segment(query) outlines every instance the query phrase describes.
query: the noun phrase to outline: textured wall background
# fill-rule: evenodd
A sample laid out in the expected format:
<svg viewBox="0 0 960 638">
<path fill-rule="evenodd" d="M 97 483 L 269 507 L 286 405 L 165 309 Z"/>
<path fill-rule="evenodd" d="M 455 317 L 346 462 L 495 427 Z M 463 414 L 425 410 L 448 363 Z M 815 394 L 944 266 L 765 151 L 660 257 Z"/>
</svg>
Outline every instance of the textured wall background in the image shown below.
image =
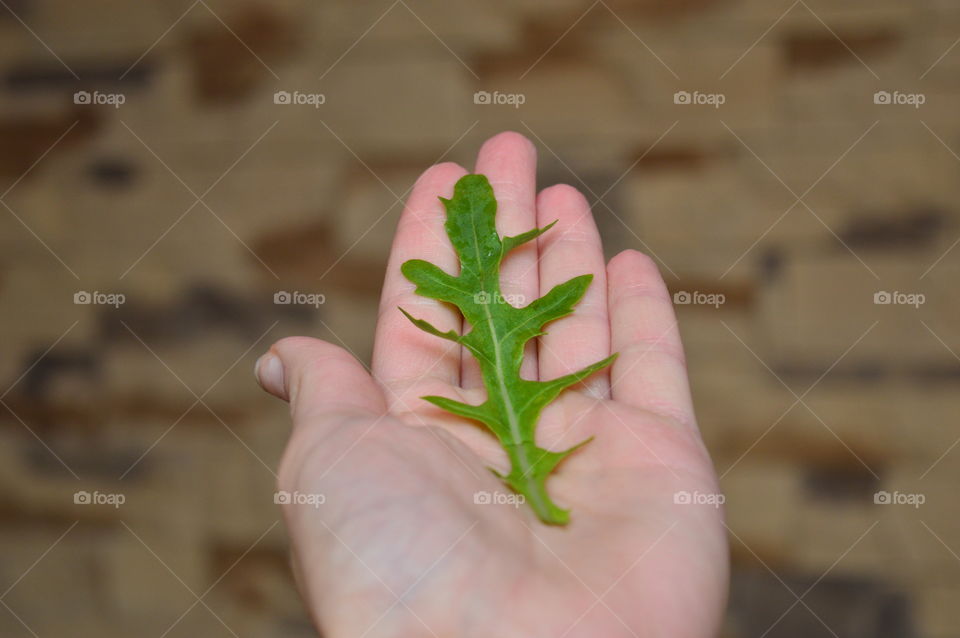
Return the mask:
<svg viewBox="0 0 960 638">
<path fill-rule="evenodd" d="M 541 149 L 541 186 L 567 181 L 585 191 L 613 252 L 632 246 L 655 256 L 677 298 L 686 345 L 701 425 L 724 485 L 735 568 L 727 636 L 941 637 L 960 636 L 960 516 L 956 511 L 960 326 L 955 288 L 960 266 L 960 119 L 960 6 L 944 0 L 597 0 L 301 2 L 4 0 L 0 9 L 0 320 L 4 355 L 0 360 L 0 547 L 0 633 L 4 636 L 314 636 L 292 586 L 272 476 L 286 438 L 285 409 L 255 388 L 250 371 L 256 357 L 276 337 L 306 333 L 342 343 L 368 359 L 378 291 L 401 200 L 420 171 L 442 158 L 470 164 L 482 139 L 507 128 L 527 134 Z M 280 291 L 323 294 L 322 306 L 273 303 Z M 523 105 L 475 103 L 475 91 L 513 95 Z M 74 503 L 78 490 L 125 501 L 120 505 Z M 324 104 L 275 103 L 278 90 L 300 99 Z"/>
</svg>

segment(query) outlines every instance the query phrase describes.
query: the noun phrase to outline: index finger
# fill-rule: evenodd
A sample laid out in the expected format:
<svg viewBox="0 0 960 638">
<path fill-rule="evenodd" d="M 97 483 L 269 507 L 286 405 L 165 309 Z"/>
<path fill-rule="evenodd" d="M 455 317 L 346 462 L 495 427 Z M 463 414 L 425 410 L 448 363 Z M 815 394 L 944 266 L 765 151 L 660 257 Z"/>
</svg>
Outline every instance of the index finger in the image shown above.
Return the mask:
<svg viewBox="0 0 960 638">
<path fill-rule="evenodd" d="M 429 169 L 417 180 L 400 218 L 388 262 L 380 303 L 372 363 L 373 376 L 384 385 L 399 386 L 404 381 L 430 376 L 452 384 L 459 384 L 460 366 L 460 345 L 437 338 L 417 328 L 397 308 L 402 307 L 416 317 L 428 321 L 439 329 L 460 332 L 461 318 L 457 310 L 441 302 L 414 293 L 415 286 L 402 275 L 400 268 L 404 261 L 416 258 L 431 262 L 450 274 L 459 274 L 459 261 L 444 229 L 446 213 L 439 197 L 452 197 L 454 183 L 467 172 L 456 163 L 443 163 Z M 402 395 L 402 388 L 394 388 Z"/>
</svg>

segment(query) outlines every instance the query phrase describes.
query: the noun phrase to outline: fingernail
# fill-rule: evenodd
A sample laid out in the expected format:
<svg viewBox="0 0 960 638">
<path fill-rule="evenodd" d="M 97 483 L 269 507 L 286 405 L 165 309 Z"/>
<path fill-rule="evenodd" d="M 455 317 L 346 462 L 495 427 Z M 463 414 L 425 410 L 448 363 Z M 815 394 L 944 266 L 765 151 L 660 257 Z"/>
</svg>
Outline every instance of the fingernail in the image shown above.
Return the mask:
<svg viewBox="0 0 960 638">
<path fill-rule="evenodd" d="M 284 372 L 281 360 L 272 352 L 268 351 L 258 359 L 255 365 L 255 375 L 263 389 L 281 398 L 285 396 L 284 383 Z"/>
</svg>

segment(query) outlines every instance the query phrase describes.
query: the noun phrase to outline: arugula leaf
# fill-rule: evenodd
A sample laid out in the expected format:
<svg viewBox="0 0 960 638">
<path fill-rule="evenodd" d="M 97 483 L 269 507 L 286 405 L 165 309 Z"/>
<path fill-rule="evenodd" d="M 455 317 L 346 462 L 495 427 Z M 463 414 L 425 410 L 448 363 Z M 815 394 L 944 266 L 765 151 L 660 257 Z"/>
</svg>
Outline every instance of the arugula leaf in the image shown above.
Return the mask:
<svg viewBox="0 0 960 638">
<path fill-rule="evenodd" d="M 488 399 L 477 406 L 438 396 L 428 396 L 424 399 L 454 414 L 483 423 L 501 442 L 511 462 L 511 471 L 505 476 L 498 474 L 510 488 L 523 495 L 543 523 L 562 525 L 569 521 L 569 511 L 558 507 L 549 497 L 545 484 L 547 477 L 563 459 L 590 440 L 586 440 L 564 451 L 554 452 L 535 445 L 535 428 L 541 410 L 565 389 L 610 364 L 616 354 L 574 373 L 549 381 L 529 381 L 519 377 L 525 342 L 541 335 L 544 324 L 571 313 L 591 282 L 592 274 L 582 275 L 556 286 L 545 295 L 520 309 L 506 302 L 500 290 L 500 264 L 510 250 L 536 238 L 551 228 L 553 224 L 511 237 L 499 237 L 495 225 L 497 202 L 486 176 L 465 175 L 456 183 L 452 199 L 440 198 L 447 210 L 446 231 L 460 259 L 460 275 L 454 276 L 423 260 L 413 259 L 402 264 L 401 271 L 407 279 L 414 283 L 418 294 L 455 305 L 473 328 L 463 336 L 454 331 L 442 332 L 427 322 L 413 317 L 401 309 L 414 325 L 430 334 L 459 343 L 473 354 L 479 363 Z"/>
</svg>

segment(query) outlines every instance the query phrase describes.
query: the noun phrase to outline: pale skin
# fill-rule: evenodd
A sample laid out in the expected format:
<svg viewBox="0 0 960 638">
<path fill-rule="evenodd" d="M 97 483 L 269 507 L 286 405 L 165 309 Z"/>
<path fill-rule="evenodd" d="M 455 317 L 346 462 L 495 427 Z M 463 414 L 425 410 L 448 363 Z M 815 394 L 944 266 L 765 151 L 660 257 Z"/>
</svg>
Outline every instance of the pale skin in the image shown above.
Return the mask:
<svg viewBox="0 0 960 638">
<path fill-rule="evenodd" d="M 340 346 L 304 336 L 282 339 L 257 364 L 258 379 L 267 391 L 289 402 L 294 427 L 279 469 L 279 490 L 323 495 L 323 505 L 284 505 L 297 583 L 313 620 L 324 638 L 618 638 L 622 637 L 707 638 L 718 633 L 727 595 L 728 552 L 721 510 L 710 503 L 676 504 L 675 493 L 713 495 L 720 491 L 694 417 L 682 346 L 668 291 L 652 260 L 637 251 L 624 251 L 607 263 L 588 203 L 576 189 L 561 184 L 536 193 L 536 149 L 525 137 L 505 132 L 484 143 L 472 172 L 488 176 L 498 201 L 497 227 L 501 235 L 513 235 L 558 220 L 553 230 L 508 255 L 502 266 L 502 287 L 506 300 L 521 306 L 575 275 L 593 273 L 594 281 L 573 314 L 546 326 L 548 334 L 528 346 L 522 373 L 526 378 L 553 379 L 618 352 L 616 363 L 565 393 L 544 411 L 536 431 L 539 445 L 560 451 L 592 435 L 596 439 L 567 459 L 547 482 L 552 499 L 572 512 L 566 527 L 544 526 L 526 505 L 514 506 L 510 492 L 488 468 L 507 473 L 506 458 L 495 439 L 477 424 L 452 416 L 419 398 L 438 394 L 478 404 L 485 396 L 475 361 L 458 345 L 421 332 L 398 311 L 398 306 L 442 329 L 465 329 L 455 308 L 417 295 L 399 268 L 408 258 L 426 259 L 455 275 L 458 261 L 443 228 L 445 213 L 438 196 L 451 197 L 454 183 L 468 171 L 452 162 L 433 166 L 418 179 L 397 227 L 383 288 L 371 371 Z M 476 503 L 488 492 L 497 503 Z"/>
</svg>

